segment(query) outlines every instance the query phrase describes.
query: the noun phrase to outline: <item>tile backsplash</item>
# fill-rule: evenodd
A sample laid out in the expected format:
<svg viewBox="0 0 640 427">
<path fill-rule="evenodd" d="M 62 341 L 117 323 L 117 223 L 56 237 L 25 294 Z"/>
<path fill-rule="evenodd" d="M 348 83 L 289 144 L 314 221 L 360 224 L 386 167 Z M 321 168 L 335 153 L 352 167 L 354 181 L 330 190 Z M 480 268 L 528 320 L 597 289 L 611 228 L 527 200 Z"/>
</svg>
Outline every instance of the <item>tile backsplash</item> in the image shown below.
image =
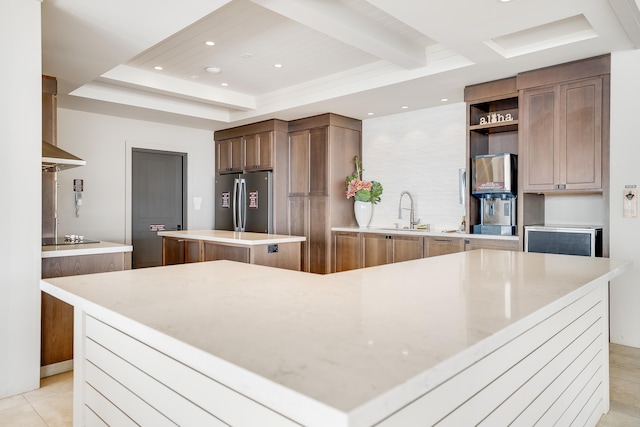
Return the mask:
<svg viewBox="0 0 640 427">
<path fill-rule="evenodd" d="M 429 224 L 435 229 L 449 229 L 458 228 L 464 214 L 464 207 L 459 201 L 458 170 L 465 167 L 466 147 L 466 103 L 458 103 L 377 118 L 363 120 L 363 175 L 365 179 L 380 181 L 384 189 L 381 202 L 374 206 L 373 215 L 370 226 L 393 226 L 398 222 L 400 227 L 408 226 L 409 210 L 403 210 L 402 219 L 398 219 L 398 209 L 401 191 L 408 191 L 414 199 L 415 218 L 420 218 L 422 224 Z M 405 196 L 402 206 L 409 208 L 409 200 Z"/>
</svg>

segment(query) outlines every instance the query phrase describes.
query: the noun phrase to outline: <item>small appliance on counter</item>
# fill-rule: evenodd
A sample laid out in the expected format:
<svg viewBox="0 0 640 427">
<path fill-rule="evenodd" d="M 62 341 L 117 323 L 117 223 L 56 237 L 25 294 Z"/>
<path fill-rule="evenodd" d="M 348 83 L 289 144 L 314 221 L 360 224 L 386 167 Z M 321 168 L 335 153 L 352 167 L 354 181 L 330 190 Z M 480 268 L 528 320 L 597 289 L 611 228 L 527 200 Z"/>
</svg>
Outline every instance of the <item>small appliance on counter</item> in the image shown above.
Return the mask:
<svg viewBox="0 0 640 427">
<path fill-rule="evenodd" d="M 499 153 L 501 154 L 481 155 L 472 157 L 472 194 L 480 200 L 480 223 L 473 226 L 473 234 L 512 235 L 516 235 L 516 208 L 517 186 L 517 155 L 509 153 Z"/>
</svg>

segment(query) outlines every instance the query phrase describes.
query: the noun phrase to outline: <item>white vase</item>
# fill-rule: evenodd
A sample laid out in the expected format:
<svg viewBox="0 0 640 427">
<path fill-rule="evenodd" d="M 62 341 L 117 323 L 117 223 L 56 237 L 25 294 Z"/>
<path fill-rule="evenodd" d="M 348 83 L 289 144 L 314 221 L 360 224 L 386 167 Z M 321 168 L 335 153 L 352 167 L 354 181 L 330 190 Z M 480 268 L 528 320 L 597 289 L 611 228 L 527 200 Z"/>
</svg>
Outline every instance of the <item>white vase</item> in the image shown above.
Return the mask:
<svg viewBox="0 0 640 427">
<path fill-rule="evenodd" d="M 356 221 L 361 229 L 368 226 L 370 222 L 372 215 L 372 209 L 373 205 L 371 202 L 355 201 L 354 204 L 354 212 Z"/>
</svg>

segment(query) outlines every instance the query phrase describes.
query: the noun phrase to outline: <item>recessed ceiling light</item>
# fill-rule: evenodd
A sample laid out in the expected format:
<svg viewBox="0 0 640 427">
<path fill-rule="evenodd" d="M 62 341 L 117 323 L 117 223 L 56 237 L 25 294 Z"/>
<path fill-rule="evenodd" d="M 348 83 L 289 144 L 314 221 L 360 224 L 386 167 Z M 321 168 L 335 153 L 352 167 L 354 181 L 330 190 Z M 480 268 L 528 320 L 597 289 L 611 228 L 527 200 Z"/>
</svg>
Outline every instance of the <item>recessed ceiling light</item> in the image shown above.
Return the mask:
<svg viewBox="0 0 640 427">
<path fill-rule="evenodd" d="M 228 86 L 228 83 L 221 83 L 221 86 L 225 86 L 224 87 Z"/>
<path fill-rule="evenodd" d="M 507 3 L 511 1 L 512 0 L 497 0 L 502 3 Z"/>
<path fill-rule="evenodd" d="M 439 101 L 444 102 L 446 102 L 450 99 L 446 98 L 443 98 Z"/>
<path fill-rule="evenodd" d="M 282 68 L 282 64 L 277 63 L 273 65 L 275 66 L 273 67 L 278 68 Z"/>
<path fill-rule="evenodd" d="M 405 105 L 405 106 L 400 107 L 403 109 L 408 109 L 409 107 Z"/>
<path fill-rule="evenodd" d="M 215 67 L 211 66 L 213 67 L 208 67 L 204 69 L 209 73 L 213 74 L 217 74 L 221 72 L 221 69 L 219 67 Z"/>
<path fill-rule="evenodd" d="M 215 44 L 215 42 L 211 41 L 207 41 L 204 43 L 208 46 L 214 46 Z"/>
<path fill-rule="evenodd" d="M 159 71 L 163 70 L 163 67 L 161 66 L 155 66 L 154 69 Z"/>
<path fill-rule="evenodd" d="M 376 113 L 370 112 L 366 114 L 369 116 L 371 116 L 375 114 Z"/>
</svg>

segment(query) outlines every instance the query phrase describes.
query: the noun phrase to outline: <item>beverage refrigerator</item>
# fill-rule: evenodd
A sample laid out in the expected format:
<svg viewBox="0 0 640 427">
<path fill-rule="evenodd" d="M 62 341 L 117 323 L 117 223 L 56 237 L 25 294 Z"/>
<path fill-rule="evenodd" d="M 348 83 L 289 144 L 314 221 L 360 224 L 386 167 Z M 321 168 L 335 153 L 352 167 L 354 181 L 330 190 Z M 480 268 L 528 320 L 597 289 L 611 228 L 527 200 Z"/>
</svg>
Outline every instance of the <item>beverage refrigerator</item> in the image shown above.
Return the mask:
<svg viewBox="0 0 640 427">
<path fill-rule="evenodd" d="M 273 233 L 273 181 L 272 172 L 265 171 L 240 174 L 219 175 L 215 179 L 215 230 L 223 230 L 268 233 Z"/>
</svg>

